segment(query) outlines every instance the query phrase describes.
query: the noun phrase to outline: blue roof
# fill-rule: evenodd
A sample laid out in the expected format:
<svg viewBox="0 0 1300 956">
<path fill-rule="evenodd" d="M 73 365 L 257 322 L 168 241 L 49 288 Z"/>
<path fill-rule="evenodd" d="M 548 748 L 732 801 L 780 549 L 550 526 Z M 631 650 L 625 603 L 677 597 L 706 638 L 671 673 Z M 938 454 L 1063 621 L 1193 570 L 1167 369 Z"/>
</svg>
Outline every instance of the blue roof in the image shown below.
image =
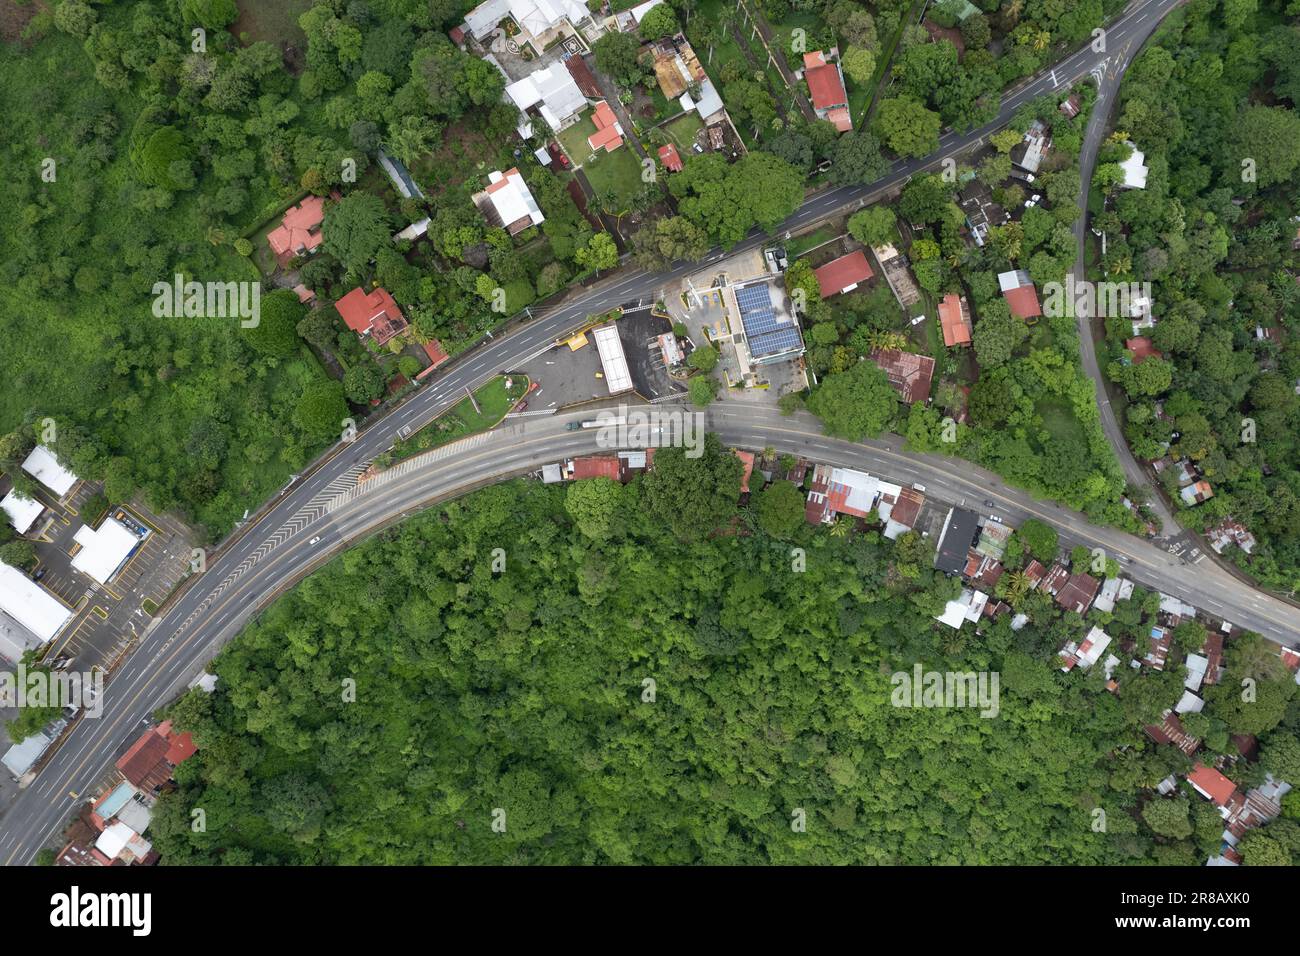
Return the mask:
<svg viewBox="0 0 1300 956">
<path fill-rule="evenodd" d="M 798 328 L 792 318 L 783 315 L 778 317 L 773 308 L 769 287 L 766 282 L 736 289 L 736 297 L 751 356 L 756 360 L 801 348 L 802 342 Z"/>
<path fill-rule="evenodd" d="M 122 782 L 100 805 L 95 811 L 102 819 L 109 820 L 116 816 L 136 792 L 135 788 L 130 782 Z"/>
</svg>

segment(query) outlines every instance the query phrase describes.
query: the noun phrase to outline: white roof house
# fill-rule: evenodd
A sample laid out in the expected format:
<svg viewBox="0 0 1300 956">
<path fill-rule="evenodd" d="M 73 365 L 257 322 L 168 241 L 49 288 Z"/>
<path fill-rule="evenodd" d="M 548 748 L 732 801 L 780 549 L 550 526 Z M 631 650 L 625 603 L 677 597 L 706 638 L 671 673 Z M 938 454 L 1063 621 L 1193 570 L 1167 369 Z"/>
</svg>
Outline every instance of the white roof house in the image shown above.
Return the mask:
<svg viewBox="0 0 1300 956">
<path fill-rule="evenodd" d="M 1112 642 L 1112 638 L 1098 627 L 1093 626 L 1080 644 L 1069 641 L 1059 653 L 1065 664 L 1060 669 L 1068 673 L 1075 665 L 1084 670 L 1090 669 L 1099 659 Z"/>
<path fill-rule="evenodd" d="M 44 506 L 38 501 L 21 495 L 15 490 L 11 490 L 0 502 L 0 508 L 7 514 L 12 525 L 19 534 L 25 534 L 40 517 L 44 510 Z"/>
<path fill-rule="evenodd" d="M 72 559 L 72 566 L 101 584 L 107 584 L 141 541 L 136 533 L 111 516 L 103 521 L 97 530 L 84 525 L 74 534 L 74 540 L 82 547 Z"/>
<path fill-rule="evenodd" d="M 985 592 L 963 588 L 958 599 L 947 602 L 944 613 L 935 619 L 955 629 L 961 627 L 964 621 L 978 621 L 990 597 Z"/>
<path fill-rule="evenodd" d="M 586 5 L 575 0 L 488 0 L 469 12 L 465 19 L 469 32 L 477 39 L 483 39 L 505 16 L 512 16 L 525 31 L 532 36 L 537 36 L 560 25 L 567 19 L 573 26 L 591 17 Z"/>
<path fill-rule="evenodd" d="M 61 498 L 68 493 L 77 482 L 77 476 L 63 467 L 50 449 L 43 445 L 37 445 L 22 464 L 23 470 L 40 482 Z"/>
<path fill-rule="evenodd" d="M 633 383 L 624 351 L 616 328 L 612 323 L 591 330 L 589 334 L 596 344 L 607 386 L 611 395 L 633 389 Z"/>
<path fill-rule="evenodd" d="M 151 844 L 125 823 L 119 821 L 106 828 L 96 840 L 95 847 L 111 859 L 115 859 L 126 850 L 130 850 L 132 857 L 138 859 L 148 854 L 152 848 Z"/>
<path fill-rule="evenodd" d="M 1205 676 L 1209 662 L 1207 657 L 1197 654 L 1188 654 L 1185 663 L 1188 673 L 1185 682 L 1185 687 L 1192 691 L 1198 690 Z"/>
<path fill-rule="evenodd" d="M 0 611 L 34 634 L 43 643 L 53 639 L 73 616 L 72 612 L 38 584 L 16 569 L 0 561 Z"/>
<path fill-rule="evenodd" d="M 1033 286 L 1032 280 L 1026 270 L 1013 270 L 997 274 L 1001 293 L 1009 292 L 1025 286 Z"/>
<path fill-rule="evenodd" d="M 20 778 L 27 773 L 51 744 L 53 739 L 44 732 L 39 732 L 12 746 L 0 760 L 15 777 Z"/>
<path fill-rule="evenodd" d="M 1183 714 L 1191 712 L 1196 713 L 1201 712 L 1204 706 L 1204 700 L 1190 690 L 1185 690 L 1181 698 L 1174 708 L 1175 712 L 1179 714 Z"/>
<path fill-rule="evenodd" d="M 1144 154 L 1136 148 L 1132 142 L 1126 141 L 1126 145 L 1131 146 L 1131 152 L 1128 158 L 1119 165 L 1123 175 L 1120 185 L 1124 188 L 1135 189 L 1144 189 L 1146 184 L 1148 168 L 1144 163 Z"/>
<path fill-rule="evenodd" d="M 489 174 L 490 186 L 474 199 L 478 204 L 480 195 L 499 218 L 502 227 L 514 234 L 531 225 L 537 225 L 544 221 L 544 216 L 518 170 L 513 168 L 503 173 L 497 170 Z M 485 206 L 480 205 L 480 209 L 491 218 Z"/>
<path fill-rule="evenodd" d="M 552 129 L 558 131 L 571 123 L 589 104 L 564 63 L 556 62 L 506 86 L 505 93 L 522 113 L 536 106 L 539 113 Z"/>
</svg>

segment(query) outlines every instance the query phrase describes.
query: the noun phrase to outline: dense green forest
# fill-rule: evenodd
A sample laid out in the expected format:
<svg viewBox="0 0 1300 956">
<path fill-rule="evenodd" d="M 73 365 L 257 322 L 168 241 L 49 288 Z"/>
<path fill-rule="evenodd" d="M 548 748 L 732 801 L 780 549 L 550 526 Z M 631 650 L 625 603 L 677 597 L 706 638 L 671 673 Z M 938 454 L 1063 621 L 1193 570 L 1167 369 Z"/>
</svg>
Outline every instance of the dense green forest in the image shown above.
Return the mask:
<svg viewBox="0 0 1300 956">
<path fill-rule="evenodd" d="M 1164 355 L 1127 368 L 1119 361 L 1130 324 L 1117 319 L 1108 324 L 1115 357 L 1111 372 L 1128 394 L 1127 433 L 1135 454 L 1156 458 L 1167 445 L 1173 455 L 1189 458 L 1212 485 L 1216 496 L 1182 516 L 1189 525 L 1200 530 L 1231 515 L 1251 529 L 1261 544 L 1250 558 L 1233 548 L 1230 553 L 1263 581 L 1292 592 L 1300 583 L 1300 406 L 1300 286 L 1296 278 L 1297 216 L 1300 206 L 1300 5 L 1282 0 L 1194 1 L 1171 15 L 1125 76 L 1115 126 L 1145 152 L 1150 171 L 1145 190 L 1110 191 L 1110 200 L 1093 222 L 1109 239 L 1103 265 L 1114 279 L 1152 282 L 1156 325 L 1148 334 Z"/>
<path fill-rule="evenodd" d="M 1033 622 L 1016 632 L 1004 616 L 978 637 L 932 620 L 957 583 L 931 570 L 931 544 L 913 534 L 891 544 L 876 533 L 807 527 L 793 486 L 780 480 L 738 509 L 739 463 L 709 435 L 702 459 L 661 450 L 654 471 L 624 487 L 602 478 L 561 488 L 520 481 L 491 488 L 400 525 L 337 559 L 267 610 L 215 661 L 216 693 L 190 692 L 170 712 L 201 749 L 177 770 L 178 791 L 163 798 L 151 832 L 166 863 L 1056 863 L 1198 863 L 1216 849 L 1222 824 L 1211 805 L 1192 794 L 1153 802 L 1147 788 L 1191 763 L 1173 746 L 1155 746 L 1140 730 L 1182 692 L 1180 672 L 1126 674 L 1119 697 L 1104 691 L 1102 674 L 1061 674 L 1055 650 L 1087 625 L 1075 615 L 1057 616 L 1041 594 L 1023 602 Z M 1228 690 L 1246 673 L 1260 678 L 1260 707 L 1235 707 L 1232 692 L 1210 700 L 1203 726 L 1211 752 L 1228 752 L 1227 730 L 1258 732 L 1264 744 L 1262 763 L 1228 770 L 1239 782 L 1300 769 L 1296 690 L 1266 644 L 1247 636 L 1230 646 Z M 1001 672 L 1000 712 L 989 720 L 974 709 L 914 709 L 891 706 L 891 673 L 925 668 Z M 1284 817 L 1245 844 L 1248 860 L 1300 854 L 1300 822 Z M 1139 590 L 1106 619 L 1118 637 L 1149 629 L 1155 597 Z M 202 808 L 206 829 L 194 831 L 192 810 Z M 1036 529 L 1029 545 L 1055 548 Z"/>
</svg>

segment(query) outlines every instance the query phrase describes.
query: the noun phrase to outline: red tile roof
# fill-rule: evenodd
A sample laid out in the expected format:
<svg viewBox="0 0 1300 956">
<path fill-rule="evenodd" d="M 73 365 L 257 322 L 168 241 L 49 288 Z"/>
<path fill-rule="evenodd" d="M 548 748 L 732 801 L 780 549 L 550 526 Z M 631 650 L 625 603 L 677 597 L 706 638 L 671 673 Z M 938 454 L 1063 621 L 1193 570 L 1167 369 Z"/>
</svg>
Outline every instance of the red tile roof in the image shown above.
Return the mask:
<svg viewBox="0 0 1300 956">
<path fill-rule="evenodd" d="M 169 746 L 166 736 L 159 732 L 159 728 L 149 728 L 115 764 L 125 778 L 137 787 L 147 792 L 152 791 L 168 781 L 171 776 L 171 766 L 167 761 Z"/>
<path fill-rule="evenodd" d="M 1192 772 L 1188 774 L 1188 781 L 1209 797 L 1218 806 L 1226 806 L 1236 791 L 1236 785 L 1229 779 L 1217 770 L 1198 763 Z"/>
<path fill-rule="evenodd" d="M 677 150 L 674 144 L 670 143 L 658 148 L 658 155 L 661 162 L 668 171 L 673 172 L 680 172 L 684 168 L 683 163 Z"/>
<path fill-rule="evenodd" d="M 813 271 L 817 278 L 823 299 L 844 292 L 871 278 L 873 274 L 863 250 L 858 250 L 834 260 Z"/>
<path fill-rule="evenodd" d="M 913 353 L 890 349 L 877 349 L 871 351 L 870 358 L 886 375 L 890 383 L 899 394 L 903 401 L 912 404 L 928 399 L 935 363 L 933 358 Z"/>
<path fill-rule="evenodd" d="M 287 210 L 282 219 L 281 224 L 267 234 L 267 241 L 281 266 L 285 265 L 293 258 L 315 250 L 324 239 L 320 228 L 324 214 L 324 197 L 308 196 L 299 204 Z"/>
<path fill-rule="evenodd" d="M 391 295 L 380 286 L 368 294 L 359 286 L 336 302 L 336 308 L 347 326 L 359 335 L 371 334 L 376 344 L 383 345 L 395 335 L 407 328 L 407 321 Z"/>
<path fill-rule="evenodd" d="M 589 146 L 594 151 L 602 149 L 609 152 L 620 147 L 623 143 L 617 117 L 606 101 L 601 100 L 596 106 L 592 116 L 597 132 L 588 137 Z"/>
<path fill-rule="evenodd" d="M 1023 319 L 1043 315 L 1035 288 L 1031 283 L 1003 293 L 1011 313 L 1014 317 Z"/>
<path fill-rule="evenodd" d="M 837 66 L 826 62 L 824 54 L 820 51 L 804 54 L 805 77 L 813 105 L 817 110 L 824 111 L 847 106 L 847 95 Z"/>
<path fill-rule="evenodd" d="M 168 720 L 159 725 L 158 732 L 166 736 L 169 746 L 165 756 L 168 762 L 175 766 L 183 762 L 195 753 L 197 749 L 189 732 L 179 733 L 172 731 L 172 722 Z"/>
<path fill-rule="evenodd" d="M 945 343 L 948 347 L 971 344 L 971 325 L 964 298 L 948 293 L 940 303 L 938 309 Z"/>
<path fill-rule="evenodd" d="M 1087 574 L 1071 574 L 1065 584 L 1055 595 L 1056 602 L 1063 608 L 1082 614 L 1091 604 L 1100 586 L 1100 581 Z"/>
<path fill-rule="evenodd" d="M 620 475 L 620 460 L 615 456 L 591 456 L 571 459 L 572 468 L 568 477 L 572 480 L 578 480 L 601 477 L 609 478 L 618 482 Z"/>
</svg>

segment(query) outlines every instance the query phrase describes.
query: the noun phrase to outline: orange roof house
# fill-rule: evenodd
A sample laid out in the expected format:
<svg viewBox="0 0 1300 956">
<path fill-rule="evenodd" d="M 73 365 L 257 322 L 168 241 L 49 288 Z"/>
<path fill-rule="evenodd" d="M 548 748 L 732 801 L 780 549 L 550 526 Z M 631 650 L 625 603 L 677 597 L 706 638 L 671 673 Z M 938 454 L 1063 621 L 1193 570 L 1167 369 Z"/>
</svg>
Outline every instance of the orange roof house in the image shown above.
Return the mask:
<svg viewBox="0 0 1300 956">
<path fill-rule="evenodd" d="M 620 480 L 620 459 L 616 456 L 589 456 L 570 459 L 566 462 L 565 477 L 571 480 L 582 480 L 603 477 L 616 481 Z"/>
<path fill-rule="evenodd" d="M 588 143 L 593 152 L 603 149 L 607 152 L 611 152 L 622 145 L 622 129 L 613 110 L 606 101 L 601 100 L 596 106 L 592 116 L 597 132 L 588 137 Z"/>
<path fill-rule="evenodd" d="M 1229 779 L 1217 770 L 1198 763 L 1192 772 L 1188 774 L 1187 780 L 1201 794 L 1212 801 L 1216 806 L 1224 807 L 1228 804 L 1236 790 L 1236 785 Z"/>
<path fill-rule="evenodd" d="M 840 132 L 852 130 L 852 121 L 849 113 L 847 96 L 839 64 L 828 62 L 822 50 L 804 54 L 804 76 L 807 83 L 812 103 L 819 118 L 831 121 Z"/>
<path fill-rule="evenodd" d="M 155 790 L 171 779 L 173 768 L 197 752 L 189 733 L 175 733 L 169 720 L 158 726 L 148 729 L 115 764 L 131 784 L 146 792 Z"/>
<path fill-rule="evenodd" d="M 680 172 L 685 167 L 674 144 L 669 143 L 658 148 L 658 155 L 661 162 L 669 172 Z"/>
<path fill-rule="evenodd" d="M 938 310 L 944 338 L 945 346 L 969 345 L 972 340 L 971 320 L 965 298 L 954 294 L 947 294 L 939 305 Z"/>
<path fill-rule="evenodd" d="M 813 271 L 818 281 L 822 299 L 855 289 L 859 284 L 871 278 L 873 273 L 862 250 L 858 250 L 831 261 Z"/>
<path fill-rule="evenodd" d="M 295 258 L 313 253 L 323 240 L 322 226 L 324 214 L 324 197 L 308 196 L 299 205 L 292 207 L 285 212 L 280 225 L 267 234 L 267 240 L 280 266 L 285 268 Z M 332 198 L 338 198 L 337 192 Z"/>
<path fill-rule="evenodd" d="M 1015 270 L 998 274 L 998 278 L 1001 291 L 1012 315 L 1017 318 L 1026 319 L 1042 315 L 1042 311 L 1034 285 L 1026 270 Z"/>
<path fill-rule="evenodd" d="M 407 321 L 391 295 L 380 286 L 369 293 L 358 287 L 336 302 L 336 308 L 347 326 L 360 336 L 371 335 L 376 345 L 382 345 L 407 328 Z"/>
</svg>

